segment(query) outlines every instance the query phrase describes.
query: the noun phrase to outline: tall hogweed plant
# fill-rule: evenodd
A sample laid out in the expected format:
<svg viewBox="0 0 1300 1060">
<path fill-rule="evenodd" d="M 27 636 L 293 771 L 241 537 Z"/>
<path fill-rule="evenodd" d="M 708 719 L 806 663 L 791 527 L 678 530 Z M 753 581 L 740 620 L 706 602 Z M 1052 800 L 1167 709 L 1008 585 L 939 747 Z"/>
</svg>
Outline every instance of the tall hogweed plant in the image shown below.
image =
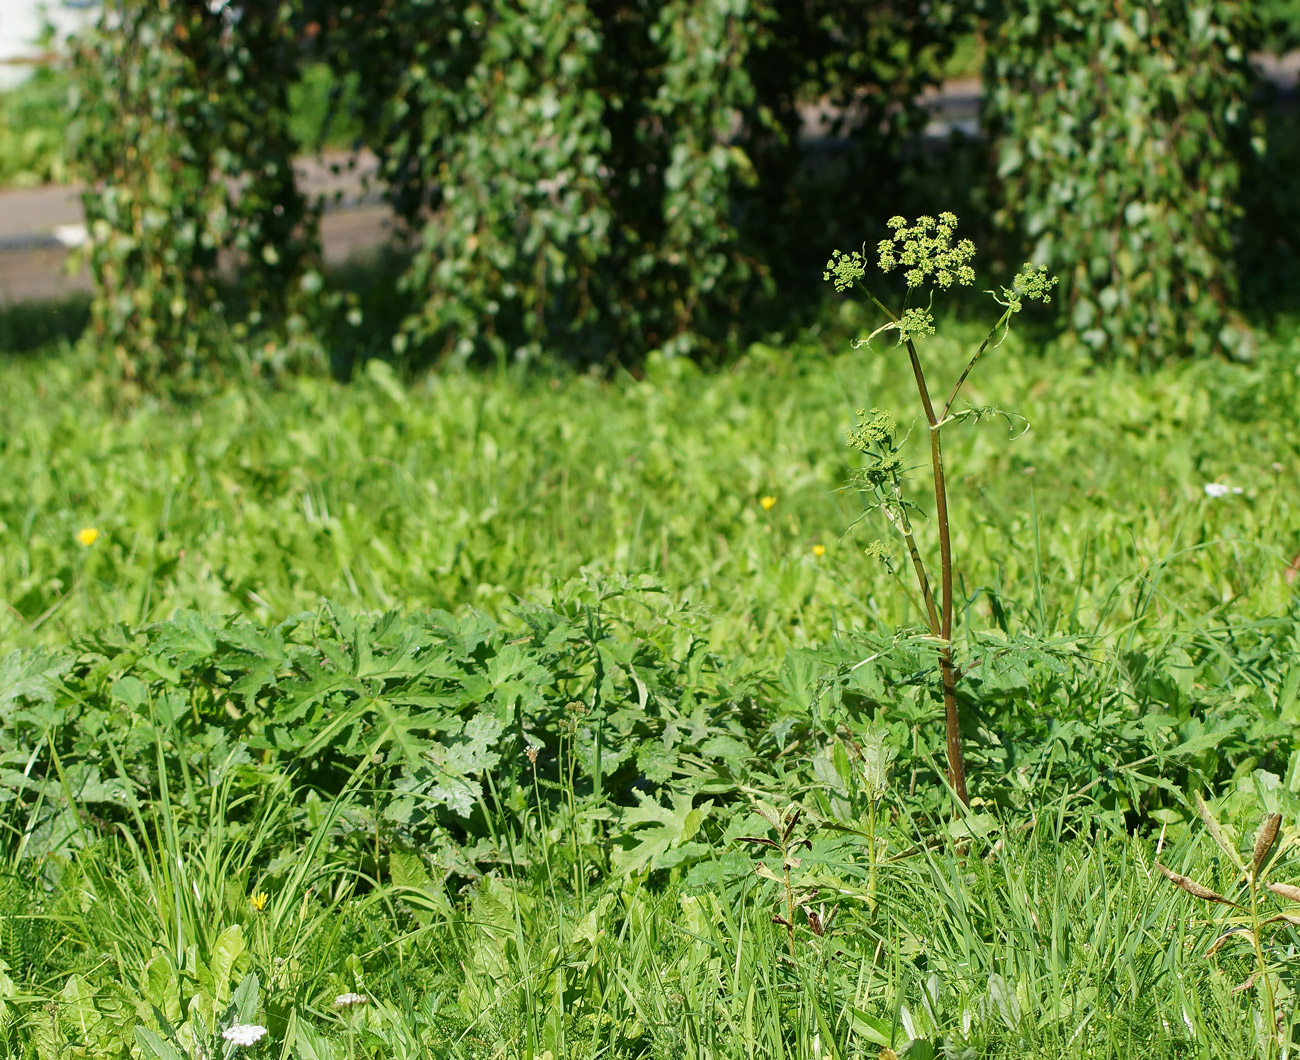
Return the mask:
<svg viewBox="0 0 1300 1060">
<path fill-rule="evenodd" d="M 1058 278 L 1048 275 L 1045 266 L 1025 265 L 1009 286 L 990 293 L 1004 311 L 956 378 L 942 404 L 936 404 L 917 343 L 936 332 L 933 304 L 935 291 L 974 284 L 974 245 L 969 239 L 953 240 L 959 219 L 947 211 L 936 218 L 921 215 L 912 223 L 897 215 L 887 222 L 892 234 L 877 244 L 877 263 L 882 274 L 905 268 L 906 294 L 901 305 L 891 308 L 866 283 L 867 267 L 866 250 L 850 252 L 833 251 L 823 275 L 840 293 L 859 288 L 887 320 L 859 344 L 869 346 L 880 334 L 895 333 L 895 347 L 905 349 L 929 437 L 930 465 L 938 538 L 939 600 L 935 600 L 932 564 L 923 555 L 913 527 L 912 513 L 919 510 L 906 494 L 907 472 L 902 451 L 906 438 L 893 414 L 876 408 L 858 411 L 858 422 L 847 434 L 848 445 L 868 458 L 859 473 L 861 487 L 901 537 L 920 592 L 920 606 L 935 646 L 942 687 L 949 785 L 963 805 L 969 804 L 956 688 L 960 675 L 953 656 L 953 556 L 942 435 L 943 429 L 964 418 L 975 420 L 999 410 L 988 407 L 953 409 L 973 369 L 1028 299 L 1047 302 Z M 889 549 L 875 541 L 868 549 L 888 562 Z"/>
</svg>

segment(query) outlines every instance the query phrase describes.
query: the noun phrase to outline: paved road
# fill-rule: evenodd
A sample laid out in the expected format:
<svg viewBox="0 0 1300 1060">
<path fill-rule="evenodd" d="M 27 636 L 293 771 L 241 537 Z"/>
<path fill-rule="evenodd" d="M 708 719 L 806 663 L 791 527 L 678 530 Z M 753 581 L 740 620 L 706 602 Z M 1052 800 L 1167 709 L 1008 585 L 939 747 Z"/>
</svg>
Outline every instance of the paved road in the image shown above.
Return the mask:
<svg viewBox="0 0 1300 1060">
<path fill-rule="evenodd" d="M 39 188 L 0 190 L 0 305 L 55 298 L 90 289 L 89 273 L 68 274 L 68 251 L 85 239 L 80 188 L 48 186 Z M 374 175 L 377 161 L 365 152 L 349 170 L 343 154 L 298 162 L 300 184 L 310 196 L 323 195 L 326 211 L 320 228 L 326 264 L 337 265 L 390 240 L 393 228 L 392 212 L 363 188 L 363 178 Z"/>
<path fill-rule="evenodd" d="M 88 269 L 72 274 L 68 272 L 69 249 L 52 236 L 41 235 L 28 241 L 25 245 L 0 250 L 0 307 L 16 303 L 55 299 L 91 289 Z M 322 219 L 321 234 L 325 260 L 328 265 L 338 266 L 392 240 L 393 216 L 387 206 L 366 204 L 351 208 L 339 209 L 326 214 Z M 0 193 L 0 217 L 4 216 L 4 197 L 10 193 Z"/>
<path fill-rule="evenodd" d="M 44 187 L 33 189 L 0 190 L 0 305 L 60 297 L 90 287 L 88 274 L 69 275 L 66 266 L 68 249 L 85 239 L 79 188 Z M 312 195 L 326 195 L 327 210 L 323 218 L 321 235 L 326 264 L 337 265 L 391 240 L 394 217 L 373 193 L 364 192 L 363 178 L 376 172 L 375 158 L 365 152 L 349 170 L 345 154 L 299 161 L 300 184 Z M 979 79 L 950 82 L 922 98 L 933 119 L 926 135 L 945 136 L 954 129 L 976 133 L 980 92 Z M 1261 55 L 1256 60 L 1265 76 L 1286 94 L 1295 95 L 1300 74 L 1300 51 L 1278 59 Z M 804 116 L 804 136 L 811 140 L 825 138 L 827 111 L 809 107 Z"/>
</svg>

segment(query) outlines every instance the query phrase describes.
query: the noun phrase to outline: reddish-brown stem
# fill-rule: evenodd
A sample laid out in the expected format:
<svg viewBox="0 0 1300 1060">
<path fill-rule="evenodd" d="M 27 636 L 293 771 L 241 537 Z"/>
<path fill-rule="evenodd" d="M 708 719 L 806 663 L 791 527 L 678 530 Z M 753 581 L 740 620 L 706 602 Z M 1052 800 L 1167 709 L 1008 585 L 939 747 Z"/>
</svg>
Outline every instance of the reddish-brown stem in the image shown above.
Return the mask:
<svg viewBox="0 0 1300 1060">
<path fill-rule="evenodd" d="M 907 346 L 919 392 L 930 429 L 932 467 L 936 505 L 936 519 L 939 536 L 941 573 L 940 632 L 939 656 L 945 715 L 945 726 L 949 781 L 954 792 L 964 806 L 969 804 L 956 694 L 956 676 L 952 657 L 953 581 L 950 529 L 946 493 L 946 481 L 942 455 L 940 423 L 935 415 L 915 346 L 909 339 Z"/>
<path fill-rule="evenodd" d="M 921 364 L 913 341 L 909 338 L 906 345 L 918 392 L 930 432 L 932 471 L 936 504 L 936 521 L 939 535 L 941 576 L 941 592 L 939 628 L 935 630 L 931 611 L 931 631 L 939 640 L 938 651 L 945 715 L 945 728 L 949 783 L 964 807 L 969 805 L 958 710 L 955 693 L 957 677 L 953 661 L 951 640 L 953 617 L 953 580 L 951 542 L 941 441 L 941 421 L 936 415 Z M 896 324 L 900 319 L 868 291 L 873 302 Z M 987 345 L 987 340 L 955 388 L 949 405 L 975 360 Z M 923 591 L 928 589 L 928 580 L 918 571 Z"/>
</svg>

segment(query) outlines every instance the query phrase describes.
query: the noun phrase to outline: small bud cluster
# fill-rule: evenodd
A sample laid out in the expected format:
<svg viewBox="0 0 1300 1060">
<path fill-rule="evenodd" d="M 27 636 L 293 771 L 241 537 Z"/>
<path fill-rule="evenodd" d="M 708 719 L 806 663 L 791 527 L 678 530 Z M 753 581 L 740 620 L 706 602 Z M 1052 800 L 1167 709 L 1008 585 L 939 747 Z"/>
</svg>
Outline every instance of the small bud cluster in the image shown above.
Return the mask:
<svg viewBox="0 0 1300 1060">
<path fill-rule="evenodd" d="M 833 281 L 836 292 L 846 291 L 865 275 L 865 260 L 863 254 L 856 251 L 847 254 L 835 249 L 823 272 L 823 281 Z"/>
<path fill-rule="evenodd" d="M 911 226 L 899 215 L 886 222 L 895 234 L 878 244 L 879 266 L 885 273 L 900 265 L 907 267 L 906 280 L 909 287 L 919 287 L 930 276 L 939 287 L 947 288 L 954 283 L 969 285 L 974 282 L 974 270 L 968 263 L 974 257 L 975 245 L 967 238 L 953 245 L 952 238 L 958 219 L 950 212 L 943 212 L 938 219 L 922 215 Z"/>
<path fill-rule="evenodd" d="M 893 573 L 893 563 L 889 548 L 881 540 L 873 540 L 864 547 L 864 554 L 880 562 L 889 572 Z"/>
<path fill-rule="evenodd" d="M 999 301 L 1010 309 L 1013 313 L 1020 312 L 1024 299 L 1050 302 L 1051 290 L 1058 281 L 1057 277 L 1047 275 L 1046 265 L 1033 266 L 1027 262 L 1014 279 L 1011 288 L 1002 288 L 1002 297 Z"/>
<path fill-rule="evenodd" d="M 893 439 L 898 431 L 895 418 L 889 413 L 873 407 L 869 413 L 862 408 L 857 411 L 858 422 L 855 427 L 846 432 L 848 447 L 863 452 L 869 451 L 873 445 L 887 449 L 892 448 Z"/>
<path fill-rule="evenodd" d="M 935 319 L 929 310 L 916 308 L 903 311 L 898 326 L 900 343 L 930 335 L 935 333 Z"/>
</svg>

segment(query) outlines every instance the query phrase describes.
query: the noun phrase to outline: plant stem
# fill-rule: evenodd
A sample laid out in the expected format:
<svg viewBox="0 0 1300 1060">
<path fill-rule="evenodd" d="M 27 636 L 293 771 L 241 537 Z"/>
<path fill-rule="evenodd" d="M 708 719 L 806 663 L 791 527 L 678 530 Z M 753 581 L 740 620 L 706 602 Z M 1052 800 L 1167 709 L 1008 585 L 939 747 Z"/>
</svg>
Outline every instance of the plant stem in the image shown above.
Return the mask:
<svg viewBox="0 0 1300 1060">
<path fill-rule="evenodd" d="M 868 895 L 871 909 L 873 913 L 878 903 L 876 899 L 877 858 L 876 843 L 876 802 L 873 793 L 869 798 L 868 821 L 869 843 L 869 864 Z"/>
<path fill-rule="evenodd" d="M 930 428 L 931 458 L 936 505 L 936 520 L 939 536 L 941 588 L 939 644 L 938 648 L 945 713 L 945 727 L 949 780 L 951 787 L 964 807 L 969 805 L 958 711 L 955 693 L 956 679 L 951 643 L 953 616 L 953 581 L 950 527 L 946 493 L 946 482 L 941 443 L 941 423 L 934 411 L 921 365 L 913 342 L 909 339 L 906 344 L 923 408 Z"/>
<path fill-rule="evenodd" d="M 1251 939 L 1257 962 L 1257 973 L 1260 978 L 1264 1002 L 1264 1015 L 1267 1037 L 1266 1058 L 1274 1057 L 1278 1041 L 1278 1032 L 1275 1000 L 1270 978 L 1259 938 L 1260 926 L 1258 908 L 1258 894 L 1257 871 L 1253 870 L 1250 874 Z"/>
<path fill-rule="evenodd" d="M 939 675 L 943 685 L 944 732 L 948 751 L 948 782 L 963 806 L 970 806 L 970 799 L 966 792 L 966 758 L 962 753 L 960 720 L 957 713 L 957 674 L 952 661 L 952 533 L 948 523 L 948 488 L 943 469 L 943 444 L 938 434 L 944 422 L 936 415 L 915 342 L 907 339 L 907 356 L 912 366 L 912 374 L 930 432 L 930 469 L 934 478 L 934 515 L 939 528 L 939 628 L 935 630 L 932 610 L 929 631 L 939 638 Z M 994 328 L 961 374 L 944 410 L 945 418 L 963 383 L 996 332 Z M 913 551 L 913 560 L 923 593 L 929 596 L 929 582 L 920 563 L 919 554 Z M 896 324 L 900 321 L 897 315 L 868 289 L 867 296 Z"/>
<path fill-rule="evenodd" d="M 951 645 L 953 613 L 953 583 L 951 541 L 940 431 L 942 422 L 935 412 L 922 367 L 913 341 L 909 338 L 905 343 L 921 403 L 930 430 L 932 474 L 934 485 L 940 552 L 941 595 L 939 629 L 931 631 L 939 637 L 938 652 L 943 693 L 949 784 L 964 807 L 969 805 L 957 704 L 955 694 L 956 678 Z M 953 400 L 966 376 L 992 337 L 992 331 L 960 378 L 949 402 Z M 869 298 L 897 324 L 900 318 L 868 291 Z M 923 590 L 928 589 L 928 583 L 923 580 Z"/>
<path fill-rule="evenodd" d="M 893 485 L 895 496 L 899 501 L 899 507 L 897 513 L 890 510 L 886 505 L 883 509 L 887 517 L 898 526 L 913 565 L 921 591 L 926 610 L 927 619 L 932 635 L 939 638 L 942 627 L 925 566 L 919 551 L 906 510 L 901 501 L 901 486 L 896 476 Z"/>
<path fill-rule="evenodd" d="M 790 874 L 790 854 L 787 839 L 783 837 L 781 850 L 784 885 L 787 905 L 786 916 L 786 923 L 790 956 L 793 965 L 796 960 L 796 955 L 794 935 L 795 931 L 794 927 L 796 911 L 795 897 Z"/>
<path fill-rule="evenodd" d="M 987 349 L 999 329 L 1006 325 L 1012 315 L 1012 311 L 1009 307 L 990 331 L 964 369 L 954 385 L 944 406 L 939 420 L 941 424 L 947 421 L 950 410 L 966 380 L 977 362 Z"/>
</svg>

